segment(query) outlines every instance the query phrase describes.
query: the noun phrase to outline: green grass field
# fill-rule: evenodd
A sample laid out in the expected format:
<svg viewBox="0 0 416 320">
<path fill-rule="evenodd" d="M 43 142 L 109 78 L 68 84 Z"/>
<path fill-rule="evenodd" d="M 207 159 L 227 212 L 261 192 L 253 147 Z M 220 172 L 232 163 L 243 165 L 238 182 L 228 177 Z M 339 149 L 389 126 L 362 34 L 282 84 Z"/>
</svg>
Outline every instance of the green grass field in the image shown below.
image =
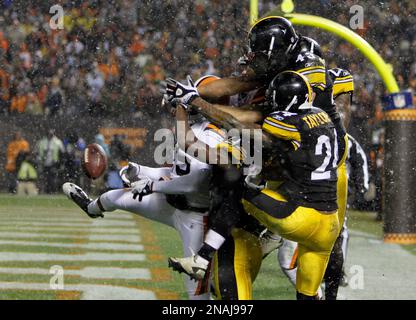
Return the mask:
<svg viewBox="0 0 416 320">
<path fill-rule="evenodd" d="M 186 299 L 182 276 L 167 269 L 167 256 L 181 256 L 182 252 L 179 237 L 174 229 L 133 215 L 119 212 L 107 214 L 105 219 L 91 220 L 71 202 L 62 196 L 42 196 L 27 198 L 5 195 L 0 195 L 0 299 L 81 299 L 82 293 L 91 298 L 122 297 L 136 293 L 138 298 L 175 299 Z M 277 262 L 276 254 L 272 253 L 264 261 L 259 275 L 254 285 L 254 299 L 294 299 L 294 290 L 281 272 Z M 368 232 L 381 237 L 382 226 L 381 222 L 375 222 L 374 215 L 370 213 L 350 212 L 350 227 L 356 230 Z M 50 282 L 53 275 L 48 272 L 53 265 L 63 266 L 65 290 L 51 290 Z M 139 269 L 146 273 L 147 277 L 139 275 L 135 278 L 126 274 L 136 274 Z M 125 272 L 113 278 L 112 273 L 121 271 Z"/>
</svg>

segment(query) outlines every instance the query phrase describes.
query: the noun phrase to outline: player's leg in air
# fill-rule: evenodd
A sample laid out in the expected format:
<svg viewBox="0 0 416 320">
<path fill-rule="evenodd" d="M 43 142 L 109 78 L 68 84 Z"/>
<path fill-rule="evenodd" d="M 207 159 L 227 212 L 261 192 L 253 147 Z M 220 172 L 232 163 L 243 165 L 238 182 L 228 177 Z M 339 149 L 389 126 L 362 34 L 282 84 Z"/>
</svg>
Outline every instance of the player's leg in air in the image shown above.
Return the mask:
<svg viewBox="0 0 416 320">
<path fill-rule="evenodd" d="M 133 188 L 108 191 L 92 201 L 84 191 L 80 188 L 71 183 L 64 184 L 63 189 L 65 194 L 85 211 L 92 218 L 102 216 L 103 212 L 113 211 L 118 209 L 128 211 L 175 228 L 181 236 L 185 255 L 190 255 L 200 248 L 206 228 L 206 216 L 209 204 L 207 183 L 209 175 L 209 166 L 191 158 L 185 165 L 187 170 L 181 170 L 181 164 L 175 161 L 175 165 L 171 168 L 150 168 L 133 164 L 121 170 L 121 176 L 124 182 Z M 185 276 L 187 290 L 191 299 L 208 299 L 210 294 L 199 294 L 200 285 Z M 197 132 L 203 134 L 203 130 L 198 128 Z"/>
<path fill-rule="evenodd" d="M 241 201 L 244 184 L 243 176 L 241 174 L 241 170 L 234 166 L 223 166 L 213 165 L 210 186 L 211 201 L 208 222 L 209 229 L 205 237 L 202 247 L 198 250 L 197 254 L 183 258 L 169 258 L 169 266 L 179 272 L 184 272 L 194 279 L 200 279 L 204 278 L 209 265 L 215 253 L 223 244 L 231 234 L 232 229 L 238 222 L 244 211 Z"/>
<path fill-rule="evenodd" d="M 332 250 L 324 277 L 325 285 L 325 300 L 336 300 L 338 290 L 343 274 L 344 254 L 342 246 L 343 241 L 343 234 L 341 230 Z M 283 272 L 292 284 L 296 283 L 298 249 L 298 247 L 296 242 L 285 239 L 283 246 L 279 249 L 278 256 L 278 261 Z M 345 215 L 347 204 L 347 189 L 348 179 L 346 173 L 345 161 L 337 170 L 338 177 L 337 186 L 338 219 L 343 219 L 340 225 L 344 224 Z M 322 293 L 319 287 L 318 297 L 323 298 Z"/>
<path fill-rule="evenodd" d="M 165 194 L 159 193 L 153 193 L 142 197 L 141 202 L 137 199 L 133 199 L 133 195 L 130 189 L 122 189 L 109 191 L 103 194 L 94 200 L 90 199 L 86 193 L 79 187 L 71 183 L 66 183 L 63 187 L 64 193 L 71 199 L 92 218 L 102 217 L 104 212 L 111 212 L 117 210 L 122 210 L 134 213 L 154 221 L 159 222 L 174 228 L 178 231 L 181 238 L 185 255 L 190 255 L 194 252 L 199 249 L 203 240 L 206 227 L 206 214 L 184 210 L 180 210 L 169 204 Z M 190 299 L 209 299 L 209 294 L 201 294 L 197 293 L 199 284 L 188 277 L 184 277 L 186 288 Z"/>
</svg>

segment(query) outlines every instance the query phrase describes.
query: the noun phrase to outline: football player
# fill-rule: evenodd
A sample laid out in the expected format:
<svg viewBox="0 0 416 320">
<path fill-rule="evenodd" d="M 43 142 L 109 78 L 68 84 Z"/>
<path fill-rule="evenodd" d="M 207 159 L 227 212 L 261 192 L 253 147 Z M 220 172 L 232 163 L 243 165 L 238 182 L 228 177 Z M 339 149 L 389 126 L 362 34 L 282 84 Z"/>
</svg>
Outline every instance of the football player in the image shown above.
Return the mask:
<svg viewBox="0 0 416 320">
<path fill-rule="evenodd" d="M 186 272 L 192 277 L 198 279 L 206 279 L 210 277 L 209 270 L 213 269 L 213 292 L 218 299 L 234 300 L 239 299 L 247 300 L 252 298 L 252 284 L 260 269 L 262 252 L 258 229 L 263 229 L 256 220 L 245 215 L 243 219 L 238 219 L 239 215 L 233 213 L 242 210 L 241 200 L 243 187 L 240 183 L 240 169 L 232 170 L 229 164 L 218 164 L 220 159 L 216 159 L 217 164 L 212 165 L 212 175 L 210 183 L 211 197 L 211 204 L 208 219 L 208 225 L 209 229 L 205 237 L 203 245 L 196 255 L 197 259 L 190 266 L 194 273 Z M 223 143 L 216 148 L 224 148 L 226 155 L 229 151 L 232 157 L 236 152 L 236 146 L 228 143 Z M 215 252 L 212 268 L 207 267 L 212 257 L 204 258 L 204 251 L 206 247 Z M 171 266 L 176 262 L 171 258 L 169 262 Z M 178 112 L 183 112 L 183 108 L 178 106 Z M 207 147 L 207 153 L 212 149 Z M 202 258 L 206 260 L 201 263 Z M 248 259 L 252 263 L 247 263 Z"/>
<path fill-rule="evenodd" d="M 325 300 L 336 300 L 338 290 L 343 274 L 343 266 L 345 262 L 348 238 L 348 229 L 346 223 L 347 219 L 345 213 L 347 206 L 347 197 L 339 196 L 340 191 L 344 188 L 344 184 L 338 184 L 338 203 L 339 211 L 343 211 L 342 216 L 344 216 L 343 227 L 339 236 L 334 246 L 325 275 Z M 352 96 L 354 91 L 354 84 L 352 75 L 346 70 L 337 68 L 328 70 L 333 82 L 333 95 L 345 127 L 348 127 L 350 117 Z M 348 135 L 348 147 L 347 166 L 348 177 L 353 176 L 358 177 L 359 190 L 368 190 L 368 176 L 367 160 L 364 152 L 359 144 L 352 136 Z M 295 286 L 296 280 L 297 244 L 289 240 L 285 240 L 278 253 L 278 259 L 282 270 Z"/>
<path fill-rule="evenodd" d="M 250 45 L 250 51 L 244 59 L 241 59 L 251 67 L 247 73 L 241 77 L 224 79 L 198 90 L 202 97 L 212 100 L 216 97 L 222 97 L 240 92 L 254 89 L 256 100 L 261 102 L 262 91 L 264 94 L 264 88 L 269 78 L 281 69 L 296 69 L 303 73 L 309 78 L 317 92 L 322 94 L 323 98 L 320 99 L 323 108 L 329 106 L 331 114 L 333 110 L 330 94 L 323 92 L 326 85 L 326 76 L 324 61 L 319 57 L 320 53 L 320 49 L 316 42 L 309 38 L 298 36 L 291 25 L 286 19 L 279 17 L 269 17 L 259 21 L 251 30 L 249 35 Z M 345 150 L 345 135 L 340 128 L 338 136 L 340 138 L 339 147 L 341 150 Z M 225 110 L 237 118 L 244 114 L 239 108 L 234 110 Z M 338 118 L 334 122 L 338 123 Z M 335 119 L 336 115 L 332 114 Z"/>
<path fill-rule="evenodd" d="M 252 215 L 271 230 L 299 243 L 299 263 L 297 287 L 297 298 L 302 299 L 315 298 L 321 280 L 324 274 L 332 247 L 339 233 L 339 227 L 336 198 L 337 170 L 339 155 L 335 127 L 328 115 L 322 110 L 312 107 L 312 90 L 306 78 L 298 73 L 289 71 L 279 74 L 272 82 L 269 89 L 268 99 L 274 110 L 263 122 L 263 147 L 266 151 L 268 163 L 277 161 L 283 169 L 284 181 L 277 191 L 267 189 L 261 190 L 255 189 L 245 191 L 243 202 Z M 194 98 L 186 102 L 215 122 L 219 122 L 215 115 L 209 114 L 209 105 L 201 102 L 202 98 Z M 230 123 L 244 129 L 244 125 L 240 126 L 235 118 Z M 176 261 L 184 267 L 181 260 Z"/>
<path fill-rule="evenodd" d="M 199 95 L 207 101 L 215 101 L 216 98 L 255 90 L 257 103 L 261 102 L 261 93 L 264 93 L 271 79 L 279 72 L 286 70 L 291 70 L 299 72 L 307 78 L 313 89 L 314 105 L 327 112 L 336 128 L 337 133 L 338 146 L 341 156 L 338 162 L 338 193 L 339 201 L 343 203 L 339 212 L 340 225 L 344 220 L 346 202 L 348 185 L 345 161 L 347 154 L 347 134 L 333 100 L 333 78 L 327 69 L 318 43 L 310 38 L 298 35 L 289 21 L 283 17 L 272 16 L 259 20 L 251 29 L 249 33 L 249 51 L 243 59 L 248 64 L 248 69 L 243 76 L 223 79 L 207 85 L 198 90 Z M 246 111 L 236 108 L 232 110 L 220 109 L 229 113 L 240 122 Z M 219 106 L 215 105 L 217 111 Z"/>
<path fill-rule="evenodd" d="M 77 185 L 68 182 L 63 185 L 63 192 L 92 218 L 103 217 L 103 212 L 111 212 L 118 209 L 128 211 L 175 228 L 179 233 L 182 240 L 185 255 L 190 255 L 197 251 L 201 246 L 206 230 L 209 201 L 208 186 L 212 172 L 211 166 L 186 153 L 181 145 L 175 148 L 173 167 L 152 168 L 132 163 L 120 171 L 120 175 L 128 188 L 109 191 L 100 195 L 97 199 L 93 200 Z M 198 117 L 191 127 L 195 136 L 201 141 L 210 147 L 214 148 L 224 140 L 224 135 L 218 128 Z M 209 285 L 202 281 L 196 282 L 185 276 L 185 282 L 190 299 L 210 299 L 205 287 Z M 196 85 L 203 85 L 213 80 L 214 77 L 205 77 L 197 81 Z M 182 122 L 181 114 L 177 113 L 177 120 Z"/>
</svg>

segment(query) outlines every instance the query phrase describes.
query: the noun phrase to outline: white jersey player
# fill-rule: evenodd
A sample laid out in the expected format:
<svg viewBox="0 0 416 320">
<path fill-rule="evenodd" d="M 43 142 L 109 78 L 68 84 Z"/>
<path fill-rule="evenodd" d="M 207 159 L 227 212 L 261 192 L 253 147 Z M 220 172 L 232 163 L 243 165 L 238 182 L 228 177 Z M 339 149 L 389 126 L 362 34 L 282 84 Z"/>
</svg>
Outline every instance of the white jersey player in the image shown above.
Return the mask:
<svg viewBox="0 0 416 320">
<path fill-rule="evenodd" d="M 91 200 L 81 188 L 72 183 L 64 183 L 63 188 L 64 193 L 88 214 L 92 218 L 103 217 L 103 212 L 110 212 L 118 209 L 128 211 L 175 228 L 179 233 L 182 240 L 185 257 L 189 256 L 198 250 L 201 246 L 203 241 L 209 204 L 209 182 L 211 169 L 210 165 L 206 164 L 187 154 L 179 148 L 175 148 L 174 162 L 172 167 L 153 168 L 131 163 L 121 170 L 122 179 L 133 188 L 112 190 L 102 194 L 96 200 Z M 211 147 L 215 147 L 223 140 L 223 136 L 214 130 L 211 131 L 209 122 L 199 122 L 190 127 L 198 139 Z M 199 283 L 192 280 L 186 275 L 185 280 L 188 293 L 190 299 L 209 299 L 209 293 L 198 294 Z M 152 192 L 139 198 L 135 197 L 133 192 L 137 189 L 136 185 L 141 185 L 140 193 L 151 185 Z M 186 161 L 179 161 L 180 156 Z"/>
</svg>

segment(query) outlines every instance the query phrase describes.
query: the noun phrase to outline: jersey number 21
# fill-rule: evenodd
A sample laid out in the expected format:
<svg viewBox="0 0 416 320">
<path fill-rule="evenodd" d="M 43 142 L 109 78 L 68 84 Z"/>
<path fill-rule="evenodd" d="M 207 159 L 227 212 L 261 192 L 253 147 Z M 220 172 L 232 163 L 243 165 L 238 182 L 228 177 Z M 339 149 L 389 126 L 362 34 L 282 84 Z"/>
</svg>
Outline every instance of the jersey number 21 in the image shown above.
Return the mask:
<svg viewBox="0 0 416 320">
<path fill-rule="evenodd" d="M 315 170 L 311 174 L 311 180 L 325 180 L 330 179 L 331 173 L 331 167 L 336 168 L 338 164 L 338 151 L 337 134 L 335 128 L 334 130 L 335 138 L 333 143 L 334 147 L 334 151 L 332 148 L 330 139 L 327 135 L 323 135 L 319 136 L 315 149 L 315 155 L 319 156 L 323 155 L 324 149 L 325 145 L 325 157 L 321 165 Z M 331 162 L 331 158 L 333 158 L 332 164 Z"/>
</svg>

